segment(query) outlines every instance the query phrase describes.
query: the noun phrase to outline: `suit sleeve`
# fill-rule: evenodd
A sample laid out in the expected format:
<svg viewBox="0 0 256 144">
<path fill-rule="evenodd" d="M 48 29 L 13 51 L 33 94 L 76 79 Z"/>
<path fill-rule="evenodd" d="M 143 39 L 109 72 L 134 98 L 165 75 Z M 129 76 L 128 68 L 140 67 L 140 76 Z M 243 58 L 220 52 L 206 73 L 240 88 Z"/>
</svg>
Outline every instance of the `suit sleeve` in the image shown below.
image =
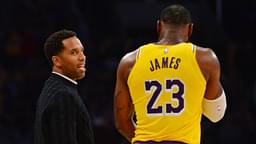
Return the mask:
<svg viewBox="0 0 256 144">
<path fill-rule="evenodd" d="M 76 133 L 76 120 L 77 108 L 75 104 L 74 100 L 71 95 L 68 94 L 63 92 L 58 94 L 52 99 L 43 116 L 43 124 L 46 126 L 43 126 L 44 128 L 43 132 L 45 136 L 45 143 L 50 144 L 77 144 Z"/>
</svg>

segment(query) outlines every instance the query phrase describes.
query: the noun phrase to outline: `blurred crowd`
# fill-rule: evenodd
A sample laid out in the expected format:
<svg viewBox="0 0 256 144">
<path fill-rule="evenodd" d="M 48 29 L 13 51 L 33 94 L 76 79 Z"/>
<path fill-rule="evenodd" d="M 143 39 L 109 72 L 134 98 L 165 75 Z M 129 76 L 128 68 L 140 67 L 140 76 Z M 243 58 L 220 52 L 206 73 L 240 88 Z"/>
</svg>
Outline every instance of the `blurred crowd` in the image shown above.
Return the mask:
<svg viewBox="0 0 256 144">
<path fill-rule="evenodd" d="M 76 31 L 84 46 L 87 59 L 87 68 L 86 77 L 79 81 L 79 90 L 92 116 L 95 128 L 96 144 L 105 143 L 114 144 L 126 142 L 114 128 L 113 113 L 113 98 L 116 68 L 121 57 L 127 52 L 135 49 L 145 43 L 157 41 L 157 36 L 155 28 L 157 19 L 161 9 L 169 4 L 182 1 L 156 0 L 111 0 L 107 1 L 91 0 L 26 0 L 20 1 L 14 0 L 1 1 L 0 18 L 1 18 L 0 29 L 0 144 L 33 144 L 33 133 L 36 101 L 40 93 L 44 82 L 52 70 L 44 56 L 43 45 L 47 36 L 54 31 L 64 28 Z M 226 91 L 228 107 L 224 119 L 219 123 L 211 123 L 203 116 L 202 125 L 202 144 L 223 144 L 230 143 L 234 144 L 247 143 L 254 140 L 256 133 L 256 75 L 254 54 L 256 46 L 253 35 L 256 31 L 254 27 L 256 23 L 256 2 L 250 1 L 237 2 L 217 0 L 213 2 L 201 0 L 185 0 L 181 2 L 191 10 L 194 26 L 194 32 L 190 40 L 199 45 L 212 48 L 219 58 L 222 70 L 222 82 Z"/>
</svg>

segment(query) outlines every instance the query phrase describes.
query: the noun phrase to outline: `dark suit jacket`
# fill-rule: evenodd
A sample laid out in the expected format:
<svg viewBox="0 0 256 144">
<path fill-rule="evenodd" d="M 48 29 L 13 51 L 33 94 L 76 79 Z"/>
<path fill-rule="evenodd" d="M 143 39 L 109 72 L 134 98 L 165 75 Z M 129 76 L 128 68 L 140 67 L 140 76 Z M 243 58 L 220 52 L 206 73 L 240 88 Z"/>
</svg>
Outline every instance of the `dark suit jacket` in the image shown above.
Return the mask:
<svg viewBox="0 0 256 144">
<path fill-rule="evenodd" d="M 51 74 L 49 78 L 45 83 L 42 91 L 39 97 L 37 104 L 36 116 L 35 125 L 35 144 L 94 144 L 94 137 L 91 120 L 87 110 L 82 100 L 77 91 L 77 85 L 66 79 L 60 76 L 55 74 Z"/>
</svg>

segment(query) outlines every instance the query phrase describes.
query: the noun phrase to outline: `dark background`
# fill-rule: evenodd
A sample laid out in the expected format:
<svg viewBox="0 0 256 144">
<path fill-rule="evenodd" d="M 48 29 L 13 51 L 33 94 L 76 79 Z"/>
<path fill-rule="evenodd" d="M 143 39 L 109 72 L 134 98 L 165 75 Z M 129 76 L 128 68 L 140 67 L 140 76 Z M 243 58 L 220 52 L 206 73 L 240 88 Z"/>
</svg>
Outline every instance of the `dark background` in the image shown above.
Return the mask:
<svg viewBox="0 0 256 144">
<path fill-rule="evenodd" d="M 87 59 L 87 70 L 86 77 L 80 81 L 79 89 L 88 107 L 93 119 L 97 144 L 115 144 L 126 143 L 114 127 L 113 114 L 113 98 L 116 68 L 120 59 L 125 53 L 135 49 L 146 43 L 157 41 L 156 24 L 161 9 L 172 3 L 180 3 L 185 5 L 192 13 L 194 25 L 194 32 L 190 40 L 199 45 L 212 48 L 216 53 L 221 63 L 222 81 L 226 91 L 228 107 L 224 118 L 218 123 L 212 123 L 203 117 L 202 122 L 202 144 L 209 144 L 246 144 L 250 141 L 255 141 L 256 131 L 256 104 L 255 53 L 256 2 L 252 0 L 235 1 L 231 0 L 142 0 L 21 0 L 1 0 L 0 19 L 0 144 L 33 144 L 33 133 L 36 102 L 44 82 L 47 78 L 51 71 L 43 52 L 43 45 L 46 38 L 50 33 L 64 28 L 76 31 L 84 46 Z"/>
</svg>

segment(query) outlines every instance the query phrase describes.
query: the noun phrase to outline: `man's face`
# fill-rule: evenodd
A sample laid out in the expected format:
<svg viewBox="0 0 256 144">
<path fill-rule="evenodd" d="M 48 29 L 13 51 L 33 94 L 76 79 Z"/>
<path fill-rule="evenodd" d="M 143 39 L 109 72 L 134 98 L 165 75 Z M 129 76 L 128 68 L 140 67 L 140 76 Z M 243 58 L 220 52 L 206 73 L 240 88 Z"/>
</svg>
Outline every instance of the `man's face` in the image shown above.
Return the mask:
<svg viewBox="0 0 256 144">
<path fill-rule="evenodd" d="M 82 79 L 85 75 L 85 70 L 86 72 L 85 65 L 86 57 L 84 54 L 84 48 L 82 44 L 78 38 L 74 36 L 66 39 L 62 41 L 64 45 L 64 49 L 63 50 L 58 57 L 59 57 L 60 61 L 60 69 L 62 70 L 62 74 L 63 74 L 74 80 L 77 80 Z"/>
</svg>

